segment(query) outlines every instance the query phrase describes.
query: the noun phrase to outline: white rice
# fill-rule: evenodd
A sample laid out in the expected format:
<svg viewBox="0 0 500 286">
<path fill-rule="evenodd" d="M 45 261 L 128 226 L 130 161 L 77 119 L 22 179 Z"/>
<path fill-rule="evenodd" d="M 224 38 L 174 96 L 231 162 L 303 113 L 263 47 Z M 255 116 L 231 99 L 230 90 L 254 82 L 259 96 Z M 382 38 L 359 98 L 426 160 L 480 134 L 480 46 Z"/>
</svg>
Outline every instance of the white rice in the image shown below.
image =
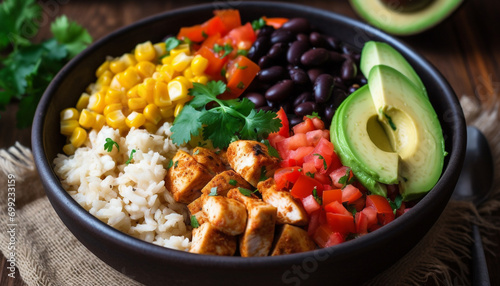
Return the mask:
<svg viewBox="0 0 500 286">
<path fill-rule="evenodd" d="M 132 129 L 126 137 L 121 137 L 119 131 L 105 126 L 98 132 L 94 130 L 90 131 L 87 140 L 83 146 L 77 149 L 74 155 L 68 156 L 60 154 L 54 159 L 55 171 L 59 177 L 64 189 L 84 208 L 97 218 L 111 226 L 123 232 L 146 241 L 165 247 L 187 251 L 190 247 L 191 229 L 185 222 L 188 218 L 188 211 L 185 205 L 175 202 L 171 194 L 164 186 L 164 178 L 166 174 L 166 166 L 179 148 L 170 139 L 170 123 L 166 123 L 153 135 L 142 129 Z M 104 149 L 106 138 L 110 138 L 119 144 L 119 151 L 115 145 L 110 153 Z M 130 163 L 126 164 L 132 149 L 136 150 Z"/>
</svg>

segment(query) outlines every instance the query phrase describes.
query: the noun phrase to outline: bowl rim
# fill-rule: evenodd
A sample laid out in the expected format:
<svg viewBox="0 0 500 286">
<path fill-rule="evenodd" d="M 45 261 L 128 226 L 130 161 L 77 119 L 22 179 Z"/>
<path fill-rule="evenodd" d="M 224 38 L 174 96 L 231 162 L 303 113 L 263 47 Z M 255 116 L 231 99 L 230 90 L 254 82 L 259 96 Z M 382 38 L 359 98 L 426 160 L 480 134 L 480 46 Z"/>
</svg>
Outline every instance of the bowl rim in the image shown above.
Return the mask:
<svg viewBox="0 0 500 286">
<path fill-rule="evenodd" d="M 326 254 L 340 257 L 375 247 L 380 240 L 384 240 L 387 235 L 406 224 L 418 221 L 418 216 L 410 215 L 402 216 L 380 229 L 357 238 L 332 247 L 300 253 L 271 257 L 244 257 L 201 255 L 159 246 L 133 237 L 110 226 L 93 216 L 76 202 L 62 187 L 52 168 L 52 163 L 46 156 L 44 152 L 44 125 L 47 115 L 47 110 L 52 98 L 61 82 L 65 80 L 67 74 L 86 57 L 112 39 L 139 26 L 146 25 L 164 18 L 196 11 L 214 10 L 214 3 L 189 6 L 169 11 L 148 17 L 116 30 L 98 40 L 64 66 L 49 85 L 40 101 L 36 111 L 32 131 L 33 152 L 35 163 L 46 192 L 52 204 L 54 199 L 60 203 L 61 211 L 68 214 L 77 219 L 89 229 L 95 231 L 97 235 L 133 252 L 143 255 L 173 262 L 188 264 L 193 266 L 236 267 L 269 266 L 279 264 L 291 265 L 302 261 L 312 255 L 319 258 Z M 408 58 L 418 62 L 422 69 L 429 73 L 442 88 L 441 93 L 451 104 L 448 108 L 455 117 L 450 126 L 455 133 L 449 145 L 453 148 L 447 166 L 436 185 L 420 202 L 413 207 L 414 212 L 420 212 L 437 197 L 442 196 L 437 190 L 444 188 L 446 183 L 455 176 L 455 171 L 459 173 L 465 150 L 465 121 L 461 107 L 453 90 L 447 81 L 433 65 L 402 41 L 391 36 L 374 27 L 343 15 L 327 10 L 305 5 L 270 1 L 262 2 L 251 2 L 236 2 L 237 10 L 241 7 L 258 7 L 262 9 L 279 7 L 284 9 L 305 11 L 336 20 L 359 29 L 372 37 L 382 38 Z"/>
</svg>

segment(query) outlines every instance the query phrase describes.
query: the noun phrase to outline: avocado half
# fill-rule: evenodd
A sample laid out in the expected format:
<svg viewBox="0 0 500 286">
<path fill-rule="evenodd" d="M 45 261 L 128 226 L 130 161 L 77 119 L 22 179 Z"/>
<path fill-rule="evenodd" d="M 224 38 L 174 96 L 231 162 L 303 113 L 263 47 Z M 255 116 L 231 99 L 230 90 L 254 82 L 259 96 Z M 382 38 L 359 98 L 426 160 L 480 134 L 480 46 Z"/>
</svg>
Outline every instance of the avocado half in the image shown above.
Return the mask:
<svg viewBox="0 0 500 286">
<path fill-rule="evenodd" d="M 445 19 L 463 3 L 463 0 L 436 0 L 428 1 L 427 5 L 416 10 L 406 11 L 401 7 L 398 7 L 396 4 L 392 5 L 383 4 L 383 0 L 350 0 L 351 5 L 356 12 L 370 24 L 387 32 L 396 35 L 410 35 L 419 33 L 428 29 L 436 25 Z M 397 0 L 393 2 L 399 3 Z"/>
</svg>

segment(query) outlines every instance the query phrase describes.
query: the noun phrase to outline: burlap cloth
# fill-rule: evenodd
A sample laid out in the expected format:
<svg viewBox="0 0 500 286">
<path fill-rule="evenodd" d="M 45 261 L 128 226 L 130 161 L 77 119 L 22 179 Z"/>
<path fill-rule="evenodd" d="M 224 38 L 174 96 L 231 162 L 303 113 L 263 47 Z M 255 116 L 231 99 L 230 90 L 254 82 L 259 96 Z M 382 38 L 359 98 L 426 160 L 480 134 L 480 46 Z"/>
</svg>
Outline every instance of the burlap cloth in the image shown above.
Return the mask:
<svg viewBox="0 0 500 286">
<path fill-rule="evenodd" d="M 134 280 L 108 266 L 83 246 L 65 226 L 54 211 L 45 195 L 34 165 L 30 150 L 18 144 L 6 150 L 0 150 L 0 167 L 5 175 L 0 173 L 0 250 L 8 259 L 13 251 L 17 268 L 14 273 L 15 279 L 22 279 L 27 285 L 139 285 Z M 490 143 L 496 167 L 494 189 L 489 200 L 478 209 L 468 202 L 450 201 L 443 214 L 433 228 L 417 246 L 394 266 L 371 281 L 372 285 L 421 285 L 433 279 L 437 284 L 448 285 L 470 285 L 468 264 L 470 256 L 470 222 L 478 219 L 486 250 L 491 249 L 498 240 L 488 240 L 492 233 L 498 233 L 500 228 L 500 129 L 498 114 L 498 105 L 489 112 L 482 110 L 478 104 L 465 96 L 461 102 L 469 125 L 474 125 L 483 131 Z M 8 184 L 9 174 L 15 176 L 15 215 L 11 221 L 8 211 Z M 11 264 L 8 260 L 5 269 Z"/>
</svg>

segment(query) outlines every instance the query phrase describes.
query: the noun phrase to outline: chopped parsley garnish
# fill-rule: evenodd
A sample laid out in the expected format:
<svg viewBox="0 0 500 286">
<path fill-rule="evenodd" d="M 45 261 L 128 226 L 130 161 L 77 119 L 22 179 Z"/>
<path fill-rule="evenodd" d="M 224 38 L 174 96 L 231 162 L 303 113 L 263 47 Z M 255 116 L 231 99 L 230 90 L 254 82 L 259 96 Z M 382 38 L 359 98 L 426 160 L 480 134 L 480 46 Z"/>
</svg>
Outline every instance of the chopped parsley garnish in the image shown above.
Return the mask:
<svg viewBox="0 0 500 286">
<path fill-rule="evenodd" d="M 319 159 L 323 160 L 323 164 L 324 170 L 327 170 L 328 168 L 325 158 L 320 154 L 316 153 L 312 155 L 317 156 L 318 156 Z"/>
<path fill-rule="evenodd" d="M 249 66 L 241 66 L 237 63 L 236 62 L 235 66 L 237 69 L 241 69 L 242 70 L 247 68 Z"/>
<path fill-rule="evenodd" d="M 237 185 L 237 181 L 233 179 L 230 179 L 229 182 L 230 185 L 235 186 Z"/>
<path fill-rule="evenodd" d="M 231 44 L 227 43 L 226 44 L 222 46 L 218 44 L 214 44 L 213 49 L 213 50 L 215 53 L 224 52 L 220 59 L 222 59 L 227 56 L 233 51 L 233 47 Z"/>
<path fill-rule="evenodd" d="M 174 164 L 174 169 L 177 168 L 178 164 L 178 161 L 175 161 Z"/>
<path fill-rule="evenodd" d="M 241 99 L 223 100 L 216 97 L 226 91 L 226 85 L 221 81 L 209 81 L 206 86 L 195 82 L 189 92 L 193 99 L 186 104 L 179 115 L 175 118 L 172 130 L 172 139 L 175 144 L 183 144 L 189 142 L 192 136 L 198 136 L 202 130 L 204 140 L 211 140 L 215 148 L 226 148 L 233 139 L 254 140 L 261 140 L 267 137 L 270 133 L 278 131 L 281 126 L 281 121 L 274 112 L 261 110 L 257 111 L 254 104 L 246 98 Z M 206 105 L 210 103 L 211 108 L 207 109 Z"/>
<path fill-rule="evenodd" d="M 105 141 L 106 141 L 104 145 L 104 150 L 108 151 L 106 152 L 111 152 L 113 148 L 113 146 L 117 146 L 116 147 L 119 152 L 119 147 L 118 143 L 113 140 L 110 138 L 106 138 Z"/>
<path fill-rule="evenodd" d="M 212 187 L 209 194 L 207 195 L 210 196 L 216 196 L 218 195 L 217 190 L 219 188 L 215 187 Z"/>
<path fill-rule="evenodd" d="M 318 195 L 317 191 L 317 187 L 315 186 L 312 192 L 312 194 L 314 198 L 318 203 L 320 205 L 322 205 L 322 198 Z"/>
<path fill-rule="evenodd" d="M 256 31 L 264 27 L 265 25 L 266 27 L 266 21 L 262 17 L 258 19 L 253 21 L 252 22 L 251 24 L 254 31 Z"/>
<path fill-rule="evenodd" d="M 208 36 L 204 30 L 202 30 L 202 37 L 207 38 L 208 38 Z"/>
<path fill-rule="evenodd" d="M 349 179 L 351 170 L 352 169 L 348 168 L 347 167 L 345 175 L 340 178 L 338 182 L 343 185 L 342 188 L 343 189 L 348 184 L 350 180 Z"/>
<path fill-rule="evenodd" d="M 129 158 L 125 163 L 127 166 L 130 162 L 131 164 L 131 162 L 133 158 L 133 156 L 136 151 L 135 149 L 132 149 L 130 154 Z"/>
<path fill-rule="evenodd" d="M 246 88 L 245 87 L 244 83 L 241 81 L 237 84 L 237 88 L 242 89 Z"/>
<path fill-rule="evenodd" d="M 165 44 L 166 51 L 169 52 L 178 46 L 182 43 L 182 41 L 174 37 L 170 37 L 166 39 Z"/>
<path fill-rule="evenodd" d="M 250 197 L 251 195 L 257 191 L 258 190 L 252 191 L 250 190 L 245 188 L 239 187 L 238 186 L 238 190 L 241 191 L 239 192 L 245 196 Z"/>
<path fill-rule="evenodd" d="M 193 151 L 193 155 L 198 155 L 200 150 L 198 148 L 194 153 Z"/>
<path fill-rule="evenodd" d="M 248 50 L 240 49 L 237 50 L 237 55 L 247 56 L 248 54 Z"/>
<path fill-rule="evenodd" d="M 173 162 L 174 161 L 170 160 L 167 166 L 167 170 L 171 168 L 173 166 Z"/>
<path fill-rule="evenodd" d="M 316 177 L 315 176 L 315 173 L 309 172 L 308 173 L 307 171 L 306 176 L 308 176 L 312 178 Z"/>
<path fill-rule="evenodd" d="M 279 152 L 270 144 L 269 140 L 265 139 L 267 140 L 262 140 L 261 143 L 265 144 L 267 146 L 269 155 L 270 155 L 277 158 L 281 160 L 281 158 Z"/>
<path fill-rule="evenodd" d="M 267 179 L 266 174 L 267 170 L 266 172 L 266 167 L 264 166 L 261 168 L 260 181 L 263 181 Z"/>
<path fill-rule="evenodd" d="M 401 207 L 402 203 L 402 196 L 399 194 L 398 194 L 393 201 L 388 198 L 387 199 L 390 205 L 393 210 L 393 213 L 396 214 L 396 211 Z"/>
<path fill-rule="evenodd" d="M 195 215 L 191 215 L 190 219 L 191 221 L 191 226 L 194 228 L 198 228 L 200 226 L 198 221 Z"/>
<path fill-rule="evenodd" d="M 317 118 L 321 119 L 318 113 L 319 112 L 314 112 L 310 115 L 306 115 L 306 117 L 311 118 L 309 119 Z"/>
</svg>

